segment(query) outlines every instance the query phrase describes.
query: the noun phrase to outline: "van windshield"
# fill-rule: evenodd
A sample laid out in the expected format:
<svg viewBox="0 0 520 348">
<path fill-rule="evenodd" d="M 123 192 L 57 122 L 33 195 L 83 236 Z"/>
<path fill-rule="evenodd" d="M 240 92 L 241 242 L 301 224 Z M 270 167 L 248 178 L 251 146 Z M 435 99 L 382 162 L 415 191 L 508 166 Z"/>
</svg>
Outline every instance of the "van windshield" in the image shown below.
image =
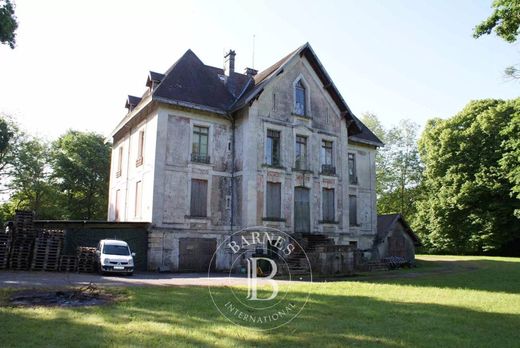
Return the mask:
<svg viewBox="0 0 520 348">
<path fill-rule="evenodd" d="M 104 245 L 103 252 L 104 254 L 111 255 L 122 255 L 126 256 L 130 255 L 130 251 L 128 247 L 127 246 L 119 245 Z"/>
</svg>

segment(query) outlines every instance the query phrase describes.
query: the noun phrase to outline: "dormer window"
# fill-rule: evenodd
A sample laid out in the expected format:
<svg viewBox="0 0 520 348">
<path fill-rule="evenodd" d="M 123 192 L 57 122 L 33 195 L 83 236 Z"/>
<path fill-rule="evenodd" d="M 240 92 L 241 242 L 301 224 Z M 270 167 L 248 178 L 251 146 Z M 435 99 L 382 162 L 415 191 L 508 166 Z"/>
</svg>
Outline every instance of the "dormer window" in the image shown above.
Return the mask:
<svg viewBox="0 0 520 348">
<path fill-rule="evenodd" d="M 303 84 L 301 78 L 295 85 L 295 108 L 294 113 L 298 115 L 305 116 L 306 114 L 306 90 L 304 85 Z"/>
</svg>

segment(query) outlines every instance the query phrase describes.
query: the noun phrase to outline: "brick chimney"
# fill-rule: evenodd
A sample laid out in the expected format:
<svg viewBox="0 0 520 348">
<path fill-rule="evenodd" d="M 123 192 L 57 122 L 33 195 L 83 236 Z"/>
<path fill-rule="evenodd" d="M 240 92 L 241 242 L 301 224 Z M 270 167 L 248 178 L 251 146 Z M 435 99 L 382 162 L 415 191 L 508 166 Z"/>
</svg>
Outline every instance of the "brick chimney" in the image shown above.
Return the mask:
<svg viewBox="0 0 520 348">
<path fill-rule="evenodd" d="M 227 76 L 230 76 L 235 70 L 235 58 L 236 54 L 234 50 L 230 50 L 225 56 L 225 72 Z"/>
</svg>

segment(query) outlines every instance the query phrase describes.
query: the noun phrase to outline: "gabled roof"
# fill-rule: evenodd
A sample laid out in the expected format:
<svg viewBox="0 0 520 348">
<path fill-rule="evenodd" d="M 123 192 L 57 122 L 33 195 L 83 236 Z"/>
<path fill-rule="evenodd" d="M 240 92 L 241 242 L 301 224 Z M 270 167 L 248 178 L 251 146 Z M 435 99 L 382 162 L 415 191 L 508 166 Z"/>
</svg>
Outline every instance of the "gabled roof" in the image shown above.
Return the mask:
<svg viewBox="0 0 520 348">
<path fill-rule="evenodd" d="M 141 100 L 141 98 L 136 96 L 128 95 L 125 105 L 125 108 L 130 109 L 138 105 Z"/>
<path fill-rule="evenodd" d="M 350 139 L 374 146 L 383 146 L 382 142 L 353 114 L 309 44 L 307 43 L 289 54 L 271 66 L 252 77 L 248 75 L 232 72 L 229 77 L 225 75 L 223 69 L 205 65 L 190 49 L 163 74 L 150 71 L 147 80 L 147 85 L 150 89 L 141 100 L 151 92 L 152 100 L 177 105 L 208 111 L 223 115 L 227 115 L 244 107 L 257 98 L 268 84 L 283 72 L 285 66 L 290 62 L 292 58 L 298 55 L 307 59 L 325 88 L 338 107 L 342 115 L 346 118 Z"/>
<path fill-rule="evenodd" d="M 306 58 L 322 83 L 324 88 L 329 94 L 342 114 L 347 118 L 347 122 L 349 133 L 349 138 L 364 143 L 375 146 L 383 146 L 383 142 L 355 116 L 341 95 L 330 77 L 308 42 L 263 71 L 257 74 L 254 79 L 255 83 L 234 106 L 233 110 L 237 110 L 248 104 L 262 93 L 266 85 L 276 78 L 279 75 L 283 73 L 285 67 L 295 56 L 299 55 Z"/>
<path fill-rule="evenodd" d="M 376 243 L 379 243 L 384 240 L 393 229 L 398 221 L 402 224 L 404 230 L 410 237 L 413 241 L 415 246 L 420 246 L 421 243 L 418 237 L 411 229 L 404 219 L 401 214 L 387 214 L 383 215 L 378 215 L 377 220 L 377 228 Z"/>
</svg>

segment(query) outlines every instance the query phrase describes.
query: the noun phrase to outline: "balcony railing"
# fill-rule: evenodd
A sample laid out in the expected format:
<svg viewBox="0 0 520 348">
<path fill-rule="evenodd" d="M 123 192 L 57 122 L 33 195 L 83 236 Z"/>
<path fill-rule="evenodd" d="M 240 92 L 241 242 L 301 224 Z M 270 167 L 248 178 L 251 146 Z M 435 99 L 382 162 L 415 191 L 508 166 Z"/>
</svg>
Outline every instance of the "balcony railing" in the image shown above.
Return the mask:
<svg viewBox="0 0 520 348">
<path fill-rule="evenodd" d="M 336 174 L 336 170 L 335 166 L 328 164 L 323 164 L 321 167 L 321 173 L 325 175 L 334 175 Z"/>
<path fill-rule="evenodd" d="M 191 155 L 191 161 L 193 162 L 209 164 L 210 162 L 210 156 L 201 154 L 193 153 Z"/>
<path fill-rule="evenodd" d="M 356 176 L 349 176 L 349 183 L 352 185 L 357 185 L 358 183 L 358 177 Z"/>
</svg>

